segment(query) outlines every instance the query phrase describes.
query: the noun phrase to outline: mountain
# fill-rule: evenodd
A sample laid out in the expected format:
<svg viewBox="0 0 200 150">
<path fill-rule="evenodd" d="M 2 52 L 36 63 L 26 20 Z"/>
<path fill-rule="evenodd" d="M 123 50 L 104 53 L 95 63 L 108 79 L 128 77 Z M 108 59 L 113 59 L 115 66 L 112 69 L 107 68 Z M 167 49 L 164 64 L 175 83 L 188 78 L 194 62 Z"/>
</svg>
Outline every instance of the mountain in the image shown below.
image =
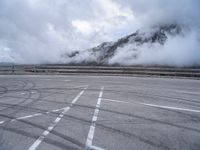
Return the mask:
<svg viewBox="0 0 200 150">
<path fill-rule="evenodd" d="M 166 41 L 167 41 L 169 36 L 173 36 L 182 35 L 182 27 L 176 24 L 171 24 L 169 25 L 165 25 L 155 26 L 150 29 L 140 30 L 139 30 L 132 34 L 122 38 L 114 42 L 105 42 L 96 47 L 89 49 L 81 51 L 74 51 L 70 53 L 66 53 L 62 55 L 62 58 L 66 59 L 67 64 L 68 63 L 74 64 L 91 65 L 89 64 L 96 65 L 109 65 L 109 61 L 118 53 L 120 49 L 124 48 L 125 49 L 129 49 L 129 51 L 125 51 L 128 53 L 132 51 L 138 52 L 137 51 L 144 45 L 151 45 L 158 44 L 162 46 L 165 45 Z M 133 56 L 131 52 L 131 55 L 129 59 L 137 59 L 138 55 L 136 52 Z"/>
</svg>

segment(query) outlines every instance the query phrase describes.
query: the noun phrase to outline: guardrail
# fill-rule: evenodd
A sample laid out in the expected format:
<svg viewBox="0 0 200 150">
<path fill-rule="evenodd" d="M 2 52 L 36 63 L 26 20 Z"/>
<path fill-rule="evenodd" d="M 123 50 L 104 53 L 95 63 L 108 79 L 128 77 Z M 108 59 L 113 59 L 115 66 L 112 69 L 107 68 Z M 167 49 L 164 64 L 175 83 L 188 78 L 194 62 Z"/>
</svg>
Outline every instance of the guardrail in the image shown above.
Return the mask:
<svg viewBox="0 0 200 150">
<path fill-rule="evenodd" d="M 19 65 L 13 66 L 15 65 L 11 65 L 9 66 L 0 66 L 0 74 L 63 74 L 61 75 L 70 74 L 88 74 L 109 75 L 127 75 L 131 76 L 135 75 L 158 76 L 165 76 L 186 77 L 191 77 L 200 78 L 200 68 L 180 68 L 160 67 L 143 67 L 139 66 L 131 67 L 125 67 L 105 66 L 75 66 L 55 65 Z"/>
</svg>

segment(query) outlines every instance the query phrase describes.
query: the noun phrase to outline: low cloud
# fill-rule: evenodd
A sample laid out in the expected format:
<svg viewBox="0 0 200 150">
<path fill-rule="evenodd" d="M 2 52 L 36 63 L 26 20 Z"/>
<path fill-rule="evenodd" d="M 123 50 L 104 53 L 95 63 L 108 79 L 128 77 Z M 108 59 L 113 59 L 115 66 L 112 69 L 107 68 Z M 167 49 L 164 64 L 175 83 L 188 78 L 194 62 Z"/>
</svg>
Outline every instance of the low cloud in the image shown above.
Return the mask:
<svg viewBox="0 0 200 150">
<path fill-rule="evenodd" d="M 124 47 L 120 48 L 118 48 L 116 54 L 109 60 L 109 64 L 132 65 L 147 65 L 145 66 L 151 65 L 155 66 L 156 65 L 167 66 L 184 67 L 188 67 L 200 65 L 200 49 L 199 51 L 200 43 L 196 31 L 189 31 L 187 30 L 182 32 L 185 34 L 174 36 L 168 35 L 168 38 L 164 45 L 164 46 L 157 43 L 151 44 L 153 43 L 148 43 L 141 45 L 137 46 L 132 44 L 129 44 Z"/>
<path fill-rule="evenodd" d="M 77 50 L 81 51 L 92 47 L 106 41 L 114 41 L 119 38 L 132 33 L 139 29 L 146 28 L 150 28 L 155 25 L 176 23 L 184 26 L 189 29 L 185 33 L 185 37 L 170 37 L 166 44 L 162 47 L 155 45 L 151 47 L 147 46 L 140 47 L 138 52 L 140 57 L 136 60 L 131 59 L 128 53 L 134 57 L 134 52 L 129 51 L 130 45 L 123 49 L 118 49 L 118 53 L 110 60 L 110 63 L 119 62 L 126 65 L 143 64 L 162 64 L 183 65 L 200 64 L 199 59 L 199 36 L 200 20 L 198 19 L 200 15 L 200 4 L 199 0 L 184 0 L 178 1 L 170 0 L 166 1 L 160 0 L 132 0 L 84 0 L 84 2 L 80 0 L 61 0 L 57 1 L 49 0 L 0 0 L 0 62 L 29 63 L 60 63 L 69 61 L 61 59 L 61 55 L 66 52 Z M 87 58 L 96 59 L 92 56 L 87 56 L 90 54 L 84 54 L 81 59 Z M 125 59 L 131 60 L 126 63 Z M 169 56 L 171 59 L 167 60 Z"/>
</svg>

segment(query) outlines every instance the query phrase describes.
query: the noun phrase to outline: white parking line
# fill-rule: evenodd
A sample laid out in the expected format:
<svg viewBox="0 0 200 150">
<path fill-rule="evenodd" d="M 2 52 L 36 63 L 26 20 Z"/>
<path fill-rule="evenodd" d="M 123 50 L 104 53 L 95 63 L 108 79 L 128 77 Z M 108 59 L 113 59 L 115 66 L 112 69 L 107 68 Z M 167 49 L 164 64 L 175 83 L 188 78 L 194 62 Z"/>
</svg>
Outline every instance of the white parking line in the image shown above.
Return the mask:
<svg viewBox="0 0 200 150">
<path fill-rule="evenodd" d="M 66 82 L 72 81 L 70 80 L 63 80 Z"/>
<path fill-rule="evenodd" d="M 51 111 L 53 112 L 57 112 L 63 110 L 65 108 L 60 108 L 62 109 L 57 109 Z"/>
<path fill-rule="evenodd" d="M 0 121 L 0 124 L 2 124 L 6 121 L 2 120 L 4 121 Z"/>
<path fill-rule="evenodd" d="M 28 115 L 16 118 L 9 120 L 12 122 L 20 120 L 22 120 L 34 117 L 43 115 L 44 114 L 48 114 L 52 112 L 58 112 L 65 109 L 65 107 L 63 108 L 57 109 L 48 111 L 43 113 L 38 113 L 30 115 Z M 0 124 L 2 124 L 6 122 L 10 122 L 8 121 L 2 120 L 1 122 L 0 120 Z"/>
<path fill-rule="evenodd" d="M 150 104 L 146 103 L 136 103 L 138 102 L 132 103 L 124 101 L 110 99 L 106 99 L 102 98 L 102 101 L 105 101 L 114 102 L 127 104 L 136 105 L 143 105 L 151 107 L 155 107 L 167 109 L 177 110 L 184 111 L 193 112 L 200 113 L 200 110 L 189 109 L 185 108 L 174 107 L 159 105 Z M 22 120 L 34 117 L 39 116 L 46 114 L 48 114 L 52 112 L 58 112 L 63 110 L 66 108 L 59 108 L 61 109 L 56 109 L 52 110 L 42 113 L 38 113 L 24 116 L 12 119 L 8 121 L 4 120 L 0 121 L 0 125 L 5 123 L 6 122 L 10 122 L 10 121 L 12 122 L 20 120 Z"/>
<path fill-rule="evenodd" d="M 107 101 L 120 103 L 133 104 L 135 103 L 132 103 L 124 101 L 117 100 L 111 99 L 106 99 L 102 98 L 103 101 Z"/>
<path fill-rule="evenodd" d="M 102 99 L 103 101 L 107 101 L 121 103 L 127 104 L 138 105 L 142 105 L 150 107 L 162 108 L 167 109 L 175 110 L 184 111 L 191 112 L 200 113 L 200 110 L 190 109 L 186 108 L 174 107 L 161 105 L 157 105 L 153 104 L 145 103 L 134 102 L 132 103 L 124 101 L 109 99 Z"/>
<path fill-rule="evenodd" d="M 97 150 L 106 150 L 104 149 L 103 148 L 92 145 L 91 147 L 90 145 L 90 149 Z"/>
<path fill-rule="evenodd" d="M 95 110 L 93 116 L 91 125 L 89 131 L 88 136 L 86 142 L 85 149 L 90 149 L 94 148 L 92 149 L 97 149 L 98 147 L 92 145 L 94 135 L 95 131 L 96 122 L 97 120 L 100 107 L 102 98 L 103 92 L 104 87 L 102 87 L 100 92 L 99 95 Z M 101 148 L 100 148 L 98 149 L 103 149 Z"/>
<path fill-rule="evenodd" d="M 46 114 L 48 114 L 52 112 L 58 112 L 65 109 L 66 108 L 59 108 L 61 109 L 57 109 L 49 111 L 42 113 L 38 113 L 24 116 L 16 118 L 10 119 L 12 120 L 6 121 L 4 120 L 0 121 L 0 124 L 2 124 L 6 122 L 10 122 L 11 121 L 12 122 L 20 120 L 22 120 L 34 117 L 39 116 Z"/>
<path fill-rule="evenodd" d="M 44 80 L 49 81 L 63 81 L 68 82 L 72 80 L 62 79 L 36 79 L 39 80 L 46 81 Z"/>
<path fill-rule="evenodd" d="M 200 95 L 200 92 L 187 91 L 179 90 L 174 90 L 176 91 L 172 90 L 175 92 L 187 94 Z"/>
<path fill-rule="evenodd" d="M 45 130 L 39 138 L 30 146 L 28 150 L 35 150 L 45 138 L 54 128 L 57 124 L 62 118 L 64 115 L 65 114 L 68 112 L 73 105 L 73 104 L 77 103 L 76 102 L 81 96 L 84 92 L 86 88 L 80 92 L 74 99 L 71 103 L 71 105 L 65 108 L 64 109 L 60 114 L 54 121 L 47 129 L 48 130 Z"/>
<path fill-rule="evenodd" d="M 23 117 L 14 118 L 10 120 L 7 121 L 5 120 L 0 121 L 0 125 L 5 123 L 6 122 L 11 122 L 9 121 L 13 122 L 19 120 L 31 118 L 37 116 L 43 115 L 44 114 L 48 114 L 52 112 L 58 112 L 65 109 L 66 108 L 61 108 L 53 110 L 52 110 L 42 113 L 38 113 L 30 115 L 22 116 Z M 72 88 L 84 88 L 85 89 L 89 86 L 87 85 L 84 85 L 80 86 L 76 86 Z"/>
<path fill-rule="evenodd" d="M 174 110 L 185 111 L 189 112 L 193 112 L 200 113 L 200 110 L 197 110 L 185 108 L 174 107 L 159 105 L 144 103 L 139 103 L 146 106 L 147 106 L 159 108 L 169 109 Z"/>
<path fill-rule="evenodd" d="M 27 119 L 28 118 L 32 118 L 33 117 L 43 115 L 41 113 L 37 113 L 35 114 L 26 116 L 15 118 L 17 119 L 12 119 L 11 122 L 19 120 Z"/>
</svg>

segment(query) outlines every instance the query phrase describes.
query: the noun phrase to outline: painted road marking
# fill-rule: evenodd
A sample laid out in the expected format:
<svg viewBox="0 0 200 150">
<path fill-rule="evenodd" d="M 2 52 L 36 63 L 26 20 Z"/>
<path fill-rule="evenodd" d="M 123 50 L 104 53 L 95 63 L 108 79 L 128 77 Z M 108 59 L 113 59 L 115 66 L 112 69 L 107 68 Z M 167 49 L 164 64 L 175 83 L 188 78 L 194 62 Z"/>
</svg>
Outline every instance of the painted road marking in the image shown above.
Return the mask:
<svg viewBox="0 0 200 150">
<path fill-rule="evenodd" d="M 0 121 L 0 125 L 5 123 L 6 122 L 11 122 L 9 121 L 14 122 L 20 120 L 26 119 L 38 116 L 45 114 L 48 114 L 52 112 L 58 112 L 63 110 L 66 108 L 60 108 L 58 109 L 52 110 L 42 113 L 38 113 L 30 115 L 20 117 L 11 119 L 12 120 L 5 121 L 7 120 L 4 120 Z M 72 88 L 86 88 L 89 86 L 87 85 L 83 85 L 81 86 L 76 86 Z"/>
<path fill-rule="evenodd" d="M 48 114 L 52 112 L 58 112 L 62 110 L 64 110 L 64 108 L 60 108 L 62 109 L 57 109 L 49 111 L 42 113 L 38 113 L 29 115 L 16 118 L 10 119 L 12 120 L 6 121 L 4 120 L 0 121 L 0 124 L 2 124 L 6 122 L 10 122 L 11 121 L 12 122 L 20 120 L 22 120 L 34 117 L 39 116 L 46 114 Z"/>
<path fill-rule="evenodd" d="M 0 124 L 2 124 L 6 121 L 0 121 Z"/>
<path fill-rule="evenodd" d="M 99 111 L 101 103 L 103 92 L 104 87 L 102 87 L 100 92 L 99 95 L 95 110 L 93 116 L 91 125 L 89 131 L 88 136 L 86 142 L 85 149 L 96 149 L 103 150 L 103 149 L 92 145 L 93 141 L 93 138 L 94 136 L 96 123 L 98 116 Z"/>
<path fill-rule="evenodd" d="M 169 109 L 174 110 L 185 111 L 189 112 L 193 112 L 200 113 L 200 110 L 197 110 L 185 108 L 174 107 L 159 105 L 144 103 L 139 103 L 146 106 L 147 106 L 159 108 Z"/>
<path fill-rule="evenodd" d="M 66 82 L 72 81 L 70 80 L 63 80 Z"/>
<path fill-rule="evenodd" d="M 200 95 L 200 92 L 188 91 L 178 90 L 173 91 L 175 92 L 187 94 L 198 95 Z"/>
<path fill-rule="evenodd" d="M 121 103 L 134 105 L 136 104 L 143 105 L 151 107 L 156 107 L 168 109 L 171 109 L 183 111 L 193 112 L 200 113 L 200 110 L 189 109 L 185 108 L 172 107 L 168 106 L 157 105 L 144 103 L 136 103 L 138 102 L 132 103 L 124 101 L 110 99 L 106 99 L 102 98 L 102 101 L 107 101 Z M 58 112 L 64 110 L 64 108 L 60 108 L 60 109 L 51 110 L 43 113 L 38 113 L 29 115 L 16 118 L 14 118 L 8 121 L 4 120 L 0 121 L 0 125 L 5 123 L 6 122 L 11 122 L 9 121 L 14 122 L 20 120 L 22 120 L 34 117 L 39 116 L 46 114 L 48 114 L 52 112 Z"/>
<path fill-rule="evenodd" d="M 41 143 L 45 138 L 54 128 L 57 124 L 62 118 L 64 115 L 65 114 L 68 112 L 73 105 L 74 104 L 76 103 L 78 99 L 79 99 L 86 89 L 85 87 L 84 90 L 81 91 L 74 99 L 71 103 L 71 105 L 65 108 L 64 109 L 60 114 L 54 121 L 47 129 L 48 130 L 45 130 L 39 138 L 30 146 L 28 150 L 35 150 Z"/>
<path fill-rule="evenodd" d="M 116 100 L 112 99 L 108 99 L 102 98 L 103 101 L 107 101 L 120 103 L 133 104 L 135 103 L 132 103 L 124 101 Z"/>
<path fill-rule="evenodd" d="M 68 82 L 72 80 L 62 79 L 36 79 L 39 80 L 46 81 L 44 80 L 49 81 L 63 81 Z"/>
<path fill-rule="evenodd" d="M 200 110 L 191 109 L 187 108 L 174 107 L 161 105 L 157 105 L 148 103 L 144 103 L 134 102 L 132 103 L 124 101 L 109 99 L 102 99 L 103 101 L 107 101 L 120 103 L 129 104 L 135 105 L 135 104 L 147 106 L 152 107 L 161 108 L 175 110 L 184 111 L 191 112 L 200 113 Z"/>
<path fill-rule="evenodd" d="M 92 145 L 91 147 L 90 145 L 90 149 L 97 150 L 105 150 L 105 149 L 95 146 Z"/>
<path fill-rule="evenodd" d="M 57 109 L 51 111 L 53 112 L 57 112 L 63 110 L 65 108 L 60 108 L 62 109 Z"/>
<path fill-rule="evenodd" d="M 41 113 L 37 113 L 37 114 L 30 115 L 16 118 L 15 119 L 11 119 L 11 122 L 19 120 L 21 120 L 33 117 L 43 115 Z"/>
</svg>

